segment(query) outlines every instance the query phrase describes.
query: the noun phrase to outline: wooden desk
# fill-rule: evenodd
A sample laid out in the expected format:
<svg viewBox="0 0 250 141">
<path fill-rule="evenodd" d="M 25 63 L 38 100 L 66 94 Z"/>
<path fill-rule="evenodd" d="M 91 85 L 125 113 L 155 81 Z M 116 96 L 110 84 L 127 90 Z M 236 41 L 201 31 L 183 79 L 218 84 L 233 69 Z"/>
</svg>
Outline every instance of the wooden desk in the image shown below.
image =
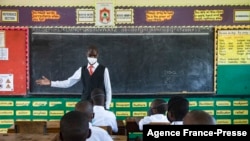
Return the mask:
<svg viewBox="0 0 250 141">
<path fill-rule="evenodd" d="M 59 135 L 58 133 L 42 134 L 31 134 L 15 133 L 10 133 L 8 134 L 0 134 L 0 141 L 57 141 L 58 139 L 58 135 Z"/>
<path fill-rule="evenodd" d="M 123 135 L 111 135 L 111 136 L 113 140 L 114 141 L 127 141 L 127 136 Z"/>
<path fill-rule="evenodd" d="M 47 121 L 47 132 L 50 133 L 59 133 L 60 131 L 60 121 Z"/>
<path fill-rule="evenodd" d="M 47 133 L 59 133 L 60 127 L 60 121 L 47 121 Z M 114 135 L 126 135 L 126 131 L 125 124 L 123 120 L 117 120 L 118 128 L 118 133 L 111 133 Z M 9 129 L 8 127 L 7 133 L 15 133 L 14 125 L 12 125 Z"/>
<path fill-rule="evenodd" d="M 59 133 L 60 129 L 60 121 L 47 121 L 47 133 Z M 12 125 L 9 129 L 8 127 L 7 133 L 15 133 L 14 125 Z"/>
<path fill-rule="evenodd" d="M 132 132 L 143 132 L 141 131 L 140 131 L 138 123 L 141 118 L 144 118 L 142 117 L 127 117 L 126 120 L 126 132 L 127 140 L 129 141 L 129 133 Z"/>
</svg>

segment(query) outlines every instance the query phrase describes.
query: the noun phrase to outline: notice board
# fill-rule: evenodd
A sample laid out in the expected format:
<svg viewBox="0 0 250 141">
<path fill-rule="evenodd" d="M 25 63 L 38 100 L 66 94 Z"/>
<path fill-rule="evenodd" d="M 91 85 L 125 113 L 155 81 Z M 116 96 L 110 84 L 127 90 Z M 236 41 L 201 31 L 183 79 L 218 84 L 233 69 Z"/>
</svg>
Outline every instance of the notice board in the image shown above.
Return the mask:
<svg viewBox="0 0 250 141">
<path fill-rule="evenodd" d="M 88 28 L 88 33 L 79 28 L 75 29 L 36 29 L 31 29 L 30 50 L 30 77 L 31 81 L 30 86 L 30 93 L 35 95 L 44 94 L 52 95 L 57 94 L 62 95 L 77 94 L 81 94 L 82 86 L 81 81 L 70 88 L 53 88 L 45 86 L 40 86 L 35 84 L 35 80 L 45 76 L 52 80 L 63 80 L 69 77 L 80 67 L 86 65 L 87 61 L 86 52 L 88 46 L 93 44 L 97 46 L 100 52 L 98 62 L 107 66 L 109 70 L 113 95 L 135 95 L 139 94 L 146 95 L 150 95 L 178 93 L 202 93 L 200 94 L 214 93 L 214 51 L 213 30 L 209 29 L 204 29 L 204 31 L 200 29 L 196 32 L 190 29 L 184 30 L 194 32 L 194 33 L 178 31 L 179 32 L 163 33 L 129 33 L 119 32 L 118 27 L 114 33 L 105 33 L 101 32 L 93 33 Z M 113 31 L 115 30 L 106 28 L 99 31 Z M 122 32 L 130 29 L 121 29 Z"/>
<path fill-rule="evenodd" d="M 216 42 L 217 66 L 217 95 L 250 95 L 250 26 L 225 26 L 223 27 L 216 27 L 215 38 Z"/>
<path fill-rule="evenodd" d="M 28 28 L 17 28 L 9 27 L 11 28 L 6 27 L 4 28 L 0 27 L 0 96 L 7 95 L 26 95 L 27 93 L 27 89 L 29 89 L 29 73 L 29 68 L 28 64 L 29 62 L 28 43 L 29 33 Z"/>
</svg>

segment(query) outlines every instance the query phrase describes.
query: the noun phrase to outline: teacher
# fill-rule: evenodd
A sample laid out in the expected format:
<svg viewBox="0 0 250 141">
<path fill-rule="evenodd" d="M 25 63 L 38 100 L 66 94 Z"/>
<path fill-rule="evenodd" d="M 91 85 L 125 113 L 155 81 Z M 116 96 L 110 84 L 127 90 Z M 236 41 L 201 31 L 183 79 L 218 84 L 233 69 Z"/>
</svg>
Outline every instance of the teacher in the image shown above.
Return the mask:
<svg viewBox="0 0 250 141">
<path fill-rule="evenodd" d="M 65 80 L 59 81 L 60 80 L 54 81 L 50 80 L 44 76 L 43 75 L 41 79 L 36 80 L 36 84 L 41 85 L 45 85 L 53 87 L 62 88 L 68 88 L 80 81 L 82 81 L 83 85 L 83 89 L 81 99 L 84 100 L 91 100 L 91 91 L 96 88 L 100 88 L 103 89 L 105 96 L 105 105 L 104 105 L 107 110 L 108 108 L 109 110 L 112 97 L 111 83 L 110 80 L 109 72 L 107 67 L 103 65 L 98 63 L 97 59 L 99 54 L 99 52 L 96 46 L 93 45 L 89 46 L 86 56 L 87 55 L 88 64 L 81 67 L 77 70 L 75 72 L 72 76 Z"/>
</svg>

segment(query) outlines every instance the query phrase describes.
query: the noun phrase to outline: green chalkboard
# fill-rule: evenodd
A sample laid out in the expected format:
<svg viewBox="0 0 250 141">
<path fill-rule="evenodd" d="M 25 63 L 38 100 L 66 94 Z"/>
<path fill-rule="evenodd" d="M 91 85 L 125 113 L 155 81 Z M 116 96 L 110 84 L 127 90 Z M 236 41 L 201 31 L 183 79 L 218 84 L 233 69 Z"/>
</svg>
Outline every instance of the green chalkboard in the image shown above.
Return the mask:
<svg viewBox="0 0 250 141">
<path fill-rule="evenodd" d="M 35 31 L 31 33 L 30 48 L 30 94 L 44 94 L 53 95 L 58 94 L 63 95 L 80 94 L 82 90 L 82 84 L 80 82 L 70 88 L 64 89 L 40 86 L 36 85 L 34 82 L 43 75 L 53 80 L 64 80 L 73 74 L 75 70 L 87 63 L 86 54 L 87 47 L 92 44 L 99 46 L 100 55 L 98 59 L 99 63 L 103 64 L 108 67 L 110 74 L 113 95 L 151 95 L 188 92 L 205 94 L 214 92 L 214 63 L 213 32 L 203 32 L 187 34 L 180 33 L 144 34 L 138 33 L 134 34 L 116 33 L 90 33 L 62 31 L 52 32 L 47 31 L 39 32 Z"/>
<path fill-rule="evenodd" d="M 245 95 L 250 95 L 250 65 L 219 65 L 217 69 L 217 94 L 220 95 L 240 95 L 238 94 Z"/>
</svg>

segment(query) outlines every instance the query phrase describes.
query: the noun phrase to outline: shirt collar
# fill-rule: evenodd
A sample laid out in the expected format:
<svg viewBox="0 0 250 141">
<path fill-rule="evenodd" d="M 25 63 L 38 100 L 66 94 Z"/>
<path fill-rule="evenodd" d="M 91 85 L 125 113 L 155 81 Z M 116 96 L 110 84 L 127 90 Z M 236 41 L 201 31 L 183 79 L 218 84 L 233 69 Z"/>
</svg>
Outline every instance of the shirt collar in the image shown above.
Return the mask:
<svg viewBox="0 0 250 141">
<path fill-rule="evenodd" d="M 183 125 L 183 121 L 174 121 L 170 124 L 173 125 Z"/>
<path fill-rule="evenodd" d="M 105 106 L 94 105 L 93 108 L 96 109 L 100 109 L 105 110 L 104 107 Z"/>
<path fill-rule="evenodd" d="M 93 123 L 89 122 L 89 128 L 92 128 L 92 124 Z"/>
<path fill-rule="evenodd" d="M 98 68 L 96 67 L 100 64 L 97 62 L 93 65 L 94 68 Z M 87 69 L 90 65 L 88 62 Z"/>
</svg>

